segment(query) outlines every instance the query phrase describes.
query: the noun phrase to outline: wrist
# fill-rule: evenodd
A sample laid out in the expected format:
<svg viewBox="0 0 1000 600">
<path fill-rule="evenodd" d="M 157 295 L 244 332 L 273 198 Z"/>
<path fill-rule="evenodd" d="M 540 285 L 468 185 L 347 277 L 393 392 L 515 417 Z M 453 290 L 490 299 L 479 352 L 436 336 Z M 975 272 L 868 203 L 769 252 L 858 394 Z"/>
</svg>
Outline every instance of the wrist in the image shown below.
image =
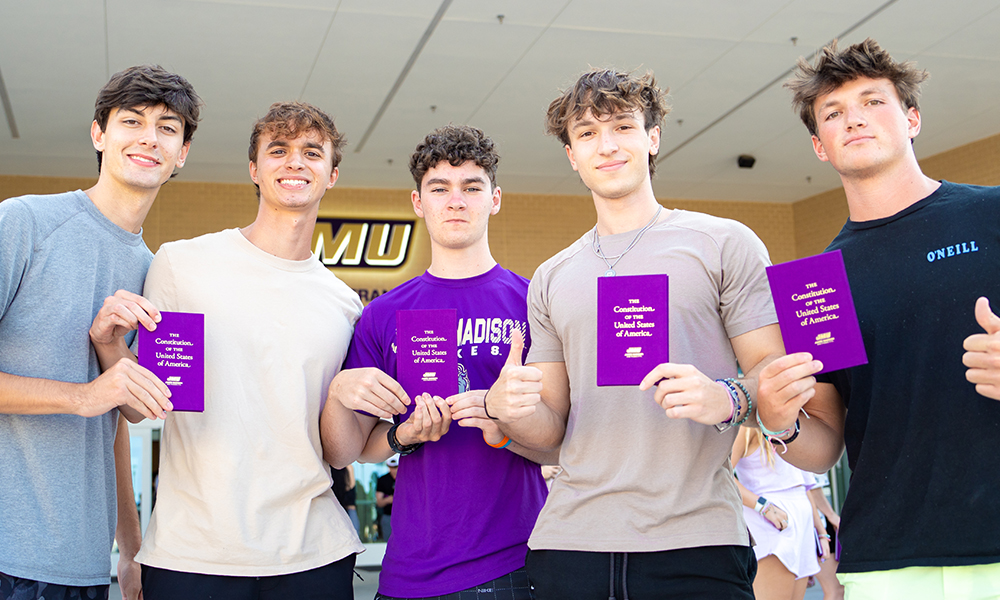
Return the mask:
<svg viewBox="0 0 1000 600">
<path fill-rule="evenodd" d="M 398 430 L 401 424 L 395 424 L 389 428 L 386 435 L 389 446 L 392 451 L 402 456 L 411 454 L 421 447 L 424 444 L 421 442 L 406 444 L 400 441 L 397 435 Z"/>
</svg>

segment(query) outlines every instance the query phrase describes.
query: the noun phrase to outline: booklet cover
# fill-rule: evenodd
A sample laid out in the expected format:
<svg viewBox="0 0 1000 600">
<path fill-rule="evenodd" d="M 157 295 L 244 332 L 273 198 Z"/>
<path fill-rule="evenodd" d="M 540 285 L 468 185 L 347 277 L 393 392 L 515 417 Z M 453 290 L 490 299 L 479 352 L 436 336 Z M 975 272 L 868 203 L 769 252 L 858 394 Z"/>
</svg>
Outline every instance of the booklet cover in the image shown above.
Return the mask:
<svg viewBox="0 0 1000 600">
<path fill-rule="evenodd" d="M 411 398 L 426 393 L 444 398 L 458 393 L 457 324 L 457 311 L 453 308 L 432 310 L 400 310 L 396 312 L 397 326 L 397 380 Z M 412 411 L 412 402 L 406 414 Z"/>
<path fill-rule="evenodd" d="M 655 366 L 669 361 L 668 326 L 668 276 L 664 274 L 598 277 L 597 312 L 597 386 L 638 385 Z"/>
<path fill-rule="evenodd" d="M 162 311 L 156 330 L 151 332 L 140 326 L 138 330 L 138 360 L 140 365 L 150 370 L 166 384 L 172 395 L 170 399 L 176 411 L 204 412 L 204 315 L 197 313 L 170 312 Z"/>
<path fill-rule="evenodd" d="M 808 352 L 823 363 L 823 373 L 868 363 L 867 358 L 843 260 L 841 251 L 837 250 L 768 267 L 767 274 L 785 347 L 786 353 Z"/>
</svg>

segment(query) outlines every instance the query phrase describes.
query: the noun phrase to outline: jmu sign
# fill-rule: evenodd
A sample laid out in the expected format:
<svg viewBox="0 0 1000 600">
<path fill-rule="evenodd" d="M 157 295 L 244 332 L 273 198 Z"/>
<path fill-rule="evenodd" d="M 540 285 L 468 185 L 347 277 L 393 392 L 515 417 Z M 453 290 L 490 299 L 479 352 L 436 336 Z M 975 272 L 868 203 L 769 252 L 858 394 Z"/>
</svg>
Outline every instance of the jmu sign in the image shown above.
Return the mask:
<svg viewBox="0 0 1000 600">
<path fill-rule="evenodd" d="M 318 217 L 313 237 L 313 249 L 326 266 L 340 268 L 398 268 L 404 264 L 409 255 L 414 221 L 365 220 L 357 219 L 341 219 Z"/>
</svg>

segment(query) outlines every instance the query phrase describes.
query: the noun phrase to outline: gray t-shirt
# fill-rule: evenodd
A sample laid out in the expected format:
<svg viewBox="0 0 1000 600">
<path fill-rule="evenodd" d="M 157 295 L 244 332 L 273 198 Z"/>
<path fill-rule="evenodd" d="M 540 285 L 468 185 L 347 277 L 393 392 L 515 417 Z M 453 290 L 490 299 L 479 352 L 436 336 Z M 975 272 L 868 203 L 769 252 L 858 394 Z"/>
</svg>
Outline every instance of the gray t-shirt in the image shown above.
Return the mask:
<svg viewBox="0 0 1000 600">
<path fill-rule="evenodd" d="M 729 458 L 736 428 L 720 434 L 713 426 L 668 418 L 653 398 L 653 391 L 641 392 L 637 386 L 596 387 L 596 282 L 608 267 L 592 250 L 593 230 L 539 267 L 531 281 L 528 298 L 532 343 L 527 362 L 564 362 L 569 376 L 571 403 L 565 437 L 559 454 L 563 471 L 555 481 L 529 541 L 529 548 L 602 552 L 646 552 L 715 545 L 748 545 L 749 541 Z M 669 277 L 669 350 L 672 363 L 691 364 L 712 379 L 736 376 L 738 364 L 729 339 L 776 322 L 765 271 L 769 261 L 766 248 L 750 230 L 737 222 L 674 209 L 645 235 L 614 267 L 619 275 L 666 273 Z M 601 246 L 606 256 L 620 255 L 635 236 L 636 231 L 601 237 Z"/>
<path fill-rule="evenodd" d="M 89 382 L 99 375 L 99 365 L 89 338 L 89 329 L 105 298 L 122 288 L 139 294 L 152 256 L 139 234 L 128 233 L 106 218 L 83 191 L 53 195 L 16 197 L 0 202 L 0 372 L 77 383 Z M 61 585 L 84 586 L 110 583 L 110 555 L 116 524 L 116 488 L 113 450 L 118 410 L 89 419 L 72 415 L 0 415 L 0 573 Z"/>
</svg>

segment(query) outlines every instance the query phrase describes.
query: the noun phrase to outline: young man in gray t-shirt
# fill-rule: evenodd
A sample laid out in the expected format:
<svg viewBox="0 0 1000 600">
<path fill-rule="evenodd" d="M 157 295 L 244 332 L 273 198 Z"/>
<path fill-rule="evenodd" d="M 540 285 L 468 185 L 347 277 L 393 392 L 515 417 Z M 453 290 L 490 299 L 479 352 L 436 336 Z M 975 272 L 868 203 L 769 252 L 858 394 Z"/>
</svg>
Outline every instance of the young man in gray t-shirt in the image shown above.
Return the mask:
<svg viewBox="0 0 1000 600">
<path fill-rule="evenodd" d="M 560 448 L 560 473 L 529 541 L 528 571 L 538 598 L 652 597 L 662 598 L 753 598 L 752 582 L 756 569 L 728 457 L 738 424 L 753 422 L 751 403 L 759 369 L 783 350 L 764 269 L 769 263 L 765 247 L 747 227 L 733 221 L 660 207 L 650 185 L 660 141 L 660 126 L 668 108 L 650 73 L 642 77 L 608 70 L 592 70 L 549 106 L 547 129 L 562 140 L 571 165 L 591 191 L 599 219 L 595 229 L 539 267 L 530 284 L 528 299 L 532 346 L 524 367 L 515 353 L 486 397 L 487 408 L 510 438 L 535 450 Z M 614 287 L 626 284 L 625 275 L 668 274 L 669 360 L 645 373 L 638 385 L 598 386 L 595 371 L 609 372 L 598 353 L 603 344 L 597 330 L 599 279 Z"/>
<path fill-rule="evenodd" d="M 112 541 L 117 536 L 120 552 L 118 574 L 123 593 L 130 599 L 139 596 L 139 568 L 133 560 L 141 538 L 132 492 L 127 426 L 120 420 L 163 417 L 171 407 L 167 387 L 148 371 L 129 359 L 116 362 L 94 350 L 91 343 L 127 344 L 124 334 L 140 323 L 152 330 L 159 315 L 139 294 L 152 256 L 141 238 L 141 226 L 160 188 L 185 161 L 202 103 L 186 79 L 157 67 L 140 66 L 115 74 L 99 93 L 90 134 L 98 157 L 99 179 L 91 189 L 46 196 L 24 196 L 0 202 L 0 422 L 0 599 L 108 597 Z M 116 504 L 122 517 L 116 525 Z"/>
</svg>

